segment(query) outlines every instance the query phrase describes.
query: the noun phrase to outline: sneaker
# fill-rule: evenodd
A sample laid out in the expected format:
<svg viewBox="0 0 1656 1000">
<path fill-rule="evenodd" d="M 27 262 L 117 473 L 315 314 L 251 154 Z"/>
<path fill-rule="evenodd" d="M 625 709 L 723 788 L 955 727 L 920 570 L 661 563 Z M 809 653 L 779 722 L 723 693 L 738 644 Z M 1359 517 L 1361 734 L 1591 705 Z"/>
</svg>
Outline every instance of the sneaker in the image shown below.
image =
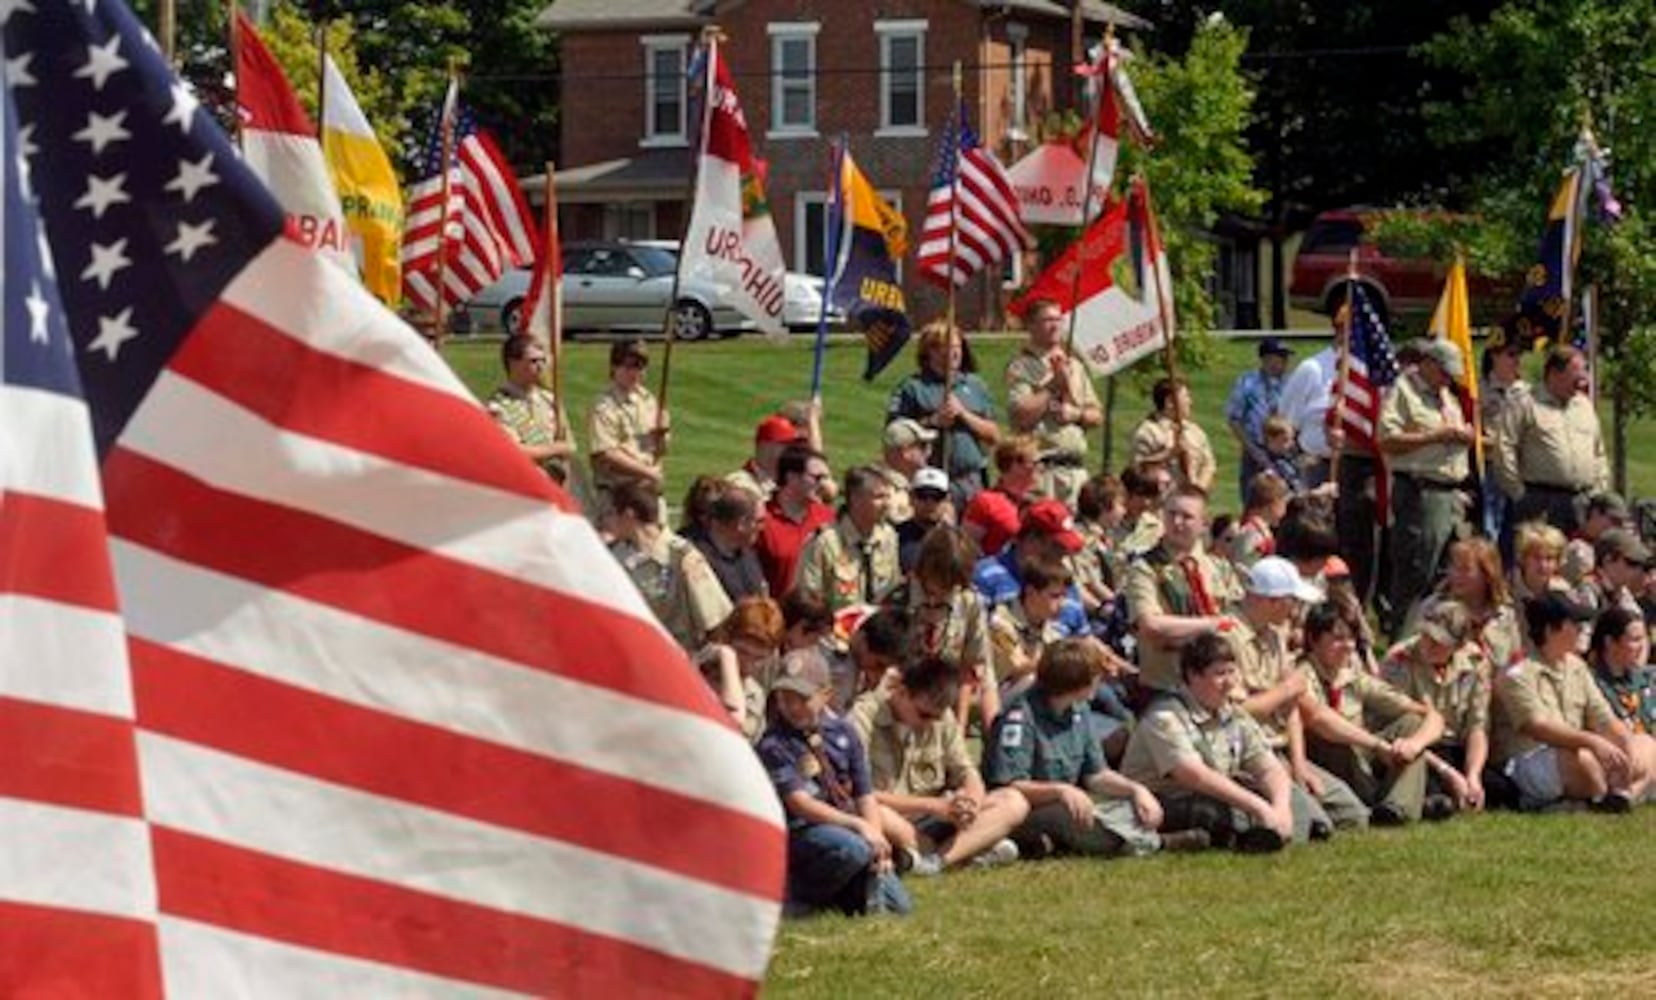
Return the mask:
<svg viewBox="0 0 1656 1000">
<path fill-rule="evenodd" d="M 1282 850 L 1285 846 L 1285 841 L 1276 831 L 1266 827 L 1252 827 L 1237 834 L 1234 843 L 1235 849 L 1242 853 L 1254 854 L 1271 853 Z"/>
<path fill-rule="evenodd" d="M 1331 839 L 1333 835 L 1333 830 L 1331 824 L 1319 819 L 1310 822 L 1308 830 L 1308 840 L 1315 842 L 1325 842 Z"/>
<path fill-rule="evenodd" d="M 906 874 L 911 871 L 919 857 L 918 852 L 911 848 L 896 847 L 892 853 L 892 868 L 900 876 Z"/>
<path fill-rule="evenodd" d="M 1452 817 L 1456 811 L 1454 801 L 1447 796 L 1439 794 L 1426 796 L 1424 801 L 1422 815 L 1425 820 L 1433 822 L 1443 821 Z"/>
<path fill-rule="evenodd" d="M 992 847 L 974 857 L 971 862 L 974 867 L 987 869 L 1005 866 L 1016 862 L 1020 856 L 1019 848 L 1015 842 L 1007 838 L 1003 838 L 995 843 Z"/>
<path fill-rule="evenodd" d="M 903 852 L 914 854 L 908 867 L 908 873 L 917 877 L 934 877 L 942 874 L 944 870 L 944 864 L 939 854 L 931 853 Z"/>
<path fill-rule="evenodd" d="M 1193 853 L 1207 850 L 1211 845 L 1211 837 L 1206 829 L 1195 828 L 1161 835 L 1161 851 L 1168 853 Z"/>
<path fill-rule="evenodd" d="M 1588 807 L 1591 812 L 1607 814 L 1624 814 L 1630 812 L 1632 804 L 1628 796 L 1618 792 L 1611 792 L 1590 802 Z"/>
<path fill-rule="evenodd" d="M 1375 827 L 1400 827 L 1409 822 L 1404 812 L 1391 802 L 1382 802 L 1373 808 L 1370 814 L 1370 826 Z"/>
</svg>

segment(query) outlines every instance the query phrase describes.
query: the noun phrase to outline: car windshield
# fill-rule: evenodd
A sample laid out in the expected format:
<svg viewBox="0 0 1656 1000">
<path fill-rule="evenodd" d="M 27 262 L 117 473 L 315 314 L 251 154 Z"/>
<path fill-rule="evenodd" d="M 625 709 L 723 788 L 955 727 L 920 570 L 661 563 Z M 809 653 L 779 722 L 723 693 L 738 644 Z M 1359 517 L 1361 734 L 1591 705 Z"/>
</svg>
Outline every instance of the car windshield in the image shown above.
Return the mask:
<svg viewBox="0 0 1656 1000">
<path fill-rule="evenodd" d="M 1357 220 L 1321 220 L 1314 223 L 1304 238 L 1299 252 L 1303 254 L 1344 254 L 1360 242 L 1363 231 L 1363 224 Z"/>
<path fill-rule="evenodd" d="M 630 252 L 650 277 L 672 274 L 677 270 L 677 255 L 671 251 L 657 247 L 633 246 Z"/>
</svg>

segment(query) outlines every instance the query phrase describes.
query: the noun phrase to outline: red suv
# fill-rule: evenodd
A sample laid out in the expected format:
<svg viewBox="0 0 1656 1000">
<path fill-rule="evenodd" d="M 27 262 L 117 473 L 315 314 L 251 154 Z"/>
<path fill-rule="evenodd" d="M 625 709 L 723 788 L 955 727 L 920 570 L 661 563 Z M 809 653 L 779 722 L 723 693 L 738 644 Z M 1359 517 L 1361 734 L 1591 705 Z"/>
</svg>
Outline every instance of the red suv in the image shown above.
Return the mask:
<svg viewBox="0 0 1656 1000">
<path fill-rule="evenodd" d="M 1344 300 L 1343 284 L 1347 276 L 1350 249 L 1357 248 L 1357 278 L 1384 315 L 1431 312 L 1438 303 L 1449 262 L 1425 258 L 1397 258 L 1386 256 L 1374 242 L 1365 239 L 1365 216 L 1377 211 L 1358 207 L 1325 211 L 1317 216 L 1303 238 L 1291 270 L 1290 299 L 1293 307 L 1331 314 Z M 1498 315 L 1510 310 L 1516 301 L 1517 282 L 1498 282 L 1473 274 L 1469 276 L 1469 292 L 1475 314 Z"/>
</svg>

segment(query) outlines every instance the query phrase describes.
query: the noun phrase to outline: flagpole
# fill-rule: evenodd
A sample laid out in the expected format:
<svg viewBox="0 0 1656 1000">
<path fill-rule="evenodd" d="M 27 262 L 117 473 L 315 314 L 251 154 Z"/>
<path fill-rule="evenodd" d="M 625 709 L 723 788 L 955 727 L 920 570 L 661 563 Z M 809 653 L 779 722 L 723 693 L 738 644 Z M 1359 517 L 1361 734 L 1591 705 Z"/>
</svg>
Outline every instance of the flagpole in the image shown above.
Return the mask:
<svg viewBox="0 0 1656 1000">
<path fill-rule="evenodd" d="M 568 441 L 568 432 L 563 391 L 564 361 L 562 327 L 562 299 L 558 286 L 562 275 L 553 271 L 554 254 L 561 261 L 559 246 L 558 206 L 555 183 L 555 162 L 548 160 L 544 163 L 545 177 L 545 240 L 543 248 L 543 296 L 549 297 L 548 313 L 549 319 L 548 345 L 551 355 L 551 389 L 554 399 L 556 426 L 554 440 Z"/>
<path fill-rule="evenodd" d="M 955 271 L 958 249 L 958 209 L 960 190 L 960 144 L 957 136 L 947 155 L 954 158 L 951 176 L 950 216 L 948 270 L 946 289 L 946 321 L 949 339 L 945 353 L 945 366 L 940 409 L 946 406 L 952 393 L 955 371 L 952 340 L 957 336 Z M 954 430 L 953 425 L 939 428 L 942 434 L 940 457 L 942 472 L 952 480 L 951 464 Z M 953 115 L 960 116 L 962 101 L 962 63 L 956 59 L 952 71 Z"/>
<path fill-rule="evenodd" d="M 1341 338 L 1336 325 L 1336 335 L 1339 340 L 1339 357 L 1334 387 L 1333 416 L 1330 429 L 1338 431 L 1343 439 L 1344 418 L 1346 407 L 1346 386 L 1349 379 L 1351 363 L 1351 328 L 1354 322 L 1354 293 L 1357 271 L 1357 250 L 1354 246 L 1349 252 L 1345 302 L 1347 316 L 1345 332 Z M 1330 449 L 1329 481 L 1338 488 L 1340 461 L 1343 451 L 1343 447 Z"/>
<path fill-rule="evenodd" d="M 324 18 L 315 27 L 315 42 L 317 50 L 317 69 L 318 73 L 317 92 L 317 135 L 319 143 L 325 144 L 326 118 L 326 73 L 328 51 L 327 38 L 328 20 Z"/>
<path fill-rule="evenodd" d="M 726 36 L 716 25 L 709 25 L 702 30 L 701 41 L 706 52 L 700 114 L 694 142 L 690 144 L 691 158 L 687 179 L 677 265 L 675 269 L 668 309 L 663 316 L 664 349 L 657 398 L 655 437 L 658 461 L 665 457 L 668 404 L 671 365 L 676 329 L 673 311 L 678 301 L 700 171 L 710 121 L 719 42 Z"/>
<path fill-rule="evenodd" d="M 170 67 L 175 67 L 176 35 L 176 11 L 175 0 L 160 0 L 157 15 L 158 41 L 163 57 Z"/>
<path fill-rule="evenodd" d="M 1065 346 L 1066 354 L 1073 355 L 1078 316 L 1078 310 L 1081 280 L 1085 262 L 1085 245 L 1090 217 L 1098 141 L 1099 114 L 1105 94 L 1104 88 L 1110 86 L 1109 73 L 1112 58 L 1110 44 L 1113 38 L 1113 25 L 1107 25 L 1101 57 L 1105 72 L 1097 77 L 1099 84 L 1092 111 L 1092 135 L 1088 147 L 1081 205 L 1081 230 L 1078 240 L 1076 263 L 1072 276 L 1069 317 Z"/>
<path fill-rule="evenodd" d="M 231 138 L 234 145 L 245 153 L 239 96 L 242 84 L 240 76 L 240 62 L 241 40 L 237 14 L 239 7 L 238 0 L 226 0 L 227 26 L 227 43 L 229 55 L 230 70 L 236 82 L 236 113 L 231 116 Z"/>
<path fill-rule="evenodd" d="M 1156 224 L 1147 181 L 1140 172 L 1136 179 L 1143 200 L 1146 232 L 1144 238 L 1154 244 L 1160 252 L 1149 268 L 1152 273 L 1159 318 L 1164 332 L 1163 362 L 1167 377 L 1175 389 L 1173 396 L 1173 413 L 1175 453 L 1181 477 L 1187 484 L 1190 479 L 1190 457 L 1184 441 L 1184 418 L 1180 411 L 1176 389 L 1180 380 L 1176 351 L 1176 336 L 1167 307 L 1167 290 L 1163 287 L 1160 263 L 1167 250 L 1161 243 Z"/>
<path fill-rule="evenodd" d="M 810 396 L 813 407 L 819 414 L 821 410 L 823 375 L 827 342 L 829 311 L 837 283 L 838 259 L 841 252 L 839 230 L 843 227 L 845 208 L 843 200 L 844 186 L 844 164 L 848 151 L 848 135 L 842 132 L 838 142 L 831 150 L 831 170 L 824 224 L 824 284 L 814 353 Z M 840 217 L 839 224 L 835 225 L 836 215 Z"/>
<path fill-rule="evenodd" d="M 449 65 L 448 88 L 441 113 L 440 138 L 441 172 L 442 172 L 437 255 L 435 326 L 432 342 L 440 352 L 447 339 L 447 319 L 446 288 L 448 249 L 447 243 L 452 181 L 452 161 L 454 141 L 454 118 L 458 112 L 458 60 L 451 57 Z M 448 98 L 451 93 L 455 99 L 452 107 Z"/>
</svg>

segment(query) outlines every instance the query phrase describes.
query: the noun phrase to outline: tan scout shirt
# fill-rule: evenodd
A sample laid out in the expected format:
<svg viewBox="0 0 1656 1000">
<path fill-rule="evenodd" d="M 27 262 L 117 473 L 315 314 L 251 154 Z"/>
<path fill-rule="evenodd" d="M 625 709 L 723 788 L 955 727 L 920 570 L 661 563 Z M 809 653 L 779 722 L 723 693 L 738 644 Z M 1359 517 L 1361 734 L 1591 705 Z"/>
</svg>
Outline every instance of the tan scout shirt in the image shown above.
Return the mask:
<svg viewBox="0 0 1656 1000">
<path fill-rule="evenodd" d="M 1417 709 L 1418 703 L 1400 690 L 1364 670 L 1354 656 L 1340 669 L 1332 680 L 1324 680 L 1309 660 L 1302 661 L 1302 669 L 1306 672 L 1308 693 L 1320 704 L 1329 707 L 1355 726 L 1371 731 L 1383 729 L 1398 718 Z"/>
<path fill-rule="evenodd" d="M 964 737 L 952 711 L 946 711 L 941 718 L 917 730 L 904 726 L 895 716 L 891 708 L 889 691 L 881 689 L 862 694 L 851 707 L 851 720 L 865 746 L 872 785 L 876 791 L 899 795 L 934 797 L 962 788 L 977 771 L 968 754 Z"/>
<path fill-rule="evenodd" d="M 1537 483 L 1578 491 L 1606 489 L 1610 478 L 1599 422 L 1591 401 L 1580 392 L 1561 402 L 1542 386 L 1518 398 L 1506 413 L 1498 433 L 1494 435 L 1494 464 L 1497 480 L 1504 493 L 1515 499 L 1523 496 L 1525 483 Z"/>
<path fill-rule="evenodd" d="M 1477 731 L 1488 732 L 1491 696 L 1491 681 L 1487 663 L 1481 655 L 1462 649 L 1455 652 L 1441 674 L 1417 655 L 1418 636 L 1392 646 L 1381 664 L 1381 678 L 1407 696 L 1432 706 L 1443 717 L 1445 726 L 1443 741 L 1453 744 L 1464 744 L 1470 735 Z"/>
<path fill-rule="evenodd" d="M 1502 761 L 1544 745 L 1523 732 L 1524 727 L 1536 721 L 1552 721 L 1569 727 L 1603 732 L 1616 720 L 1613 712 L 1595 683 L 1588 667 L 1579 657 L 1570 654 L 1562 665 L 1551 666 L 1532 658 L 1499 672 L 1495 681 L 1496 715 L 1494 760 Z"/>
<path fill-rule="evenodd" d="M 996 681 L 988 636 L 988 617 L 981 595 L 969 586 L 957 590 L 948 598 L 937 603 L 924 598 L 923 589 L 917 584 L 910 588 L 910 657 L 937 656 L 963 669 L 982 670 L 978 680 L 985 685 L 994 685 Z"/>
<path fill-rule="evenodd" d="M 998 606 L 991 612 L 989 622 L 989 636 L 996 676 L 1004 682 L 1016 681 L 1031 675 L 1045 647 L 1063 638 L 1063 628 L 1055 618 L 1038 627 L 1030 623 L 1025 613 L 1020 600 Z"/>
<path fill-rule="evenodd" d="M 1383 440 L 1403 434 L 1432 431 L 1445 426 L 1465 429 L 1467 425 L 1458 402 L 1447 388 L 1434 391 L 1419 373 L 1410 371 L 1398 380 L 1391 391 L 1384 396 L 1379 419 L 1379 436 Z M 1441 483 L 1459 483 L 1469 475 L 1468 446 L 1456 444 L 1437 443 L 1386 456 L 1389 466 L 1394 471 Z"/>
<path fill-rule="evenodd" d="M 555 444 L 558 429 L 564 419 L 550 390 L 537 386 L 524 391 L 508 383 L 497 388 L 486 403 L 486 410 L 517 444 L 532 447 Z M 567 479 L 567 458 L 554 458 L 536 463 L 560 483 Z"/>
<path fill-rule="evenodd" d="M 886 522 L 879 523 L 865 540 L 847 516 L 842 515 L 834 523 L 818 528 L 804 545 L 796 572 L 795 585 L 803 593 L 821 600 L 833 611 L 857 604 L 883 602 L 902 581 L 899 559 L 899 542 L 894 528 Z"/>
<path fill-rule="evenodd" d="M 1157 696 L 1134 729 L 1121 763 L 1121 773 L 1159 795 L 1177 794 L 1186 791 L 1171 778 L 1173 770 L 1183 762 L 1199 762 L 1224 776 L 1263 779 L 1275 757 L 1255 722 L 1244 712 L 1229 704 L 1216 712 L 1206 711 L 1182 685 L 1176 692 Z"/>
<path fill-rule="evenodd" d="M 1064 400 L 1077 407 L 1099 406 L 1098 397 L 1084 366 L 1078 359 L 1071 358 L 1066 367 L 1066 379 L 1061 383 L 1047 360 L 1047 354 L 1036 350 L 1026 344 L 1008 363 L 1005 373 L 1010 408 L 1017 406 L 1033 393 L 1049 390 L 1061 392 Z M 1070 456 L 1085 457 L 1088 445 L 1087 435 L 1079 423 L 1060 421 L 1053 406 L 1045 412 L 1031 431 L 1043 451 L 1056 451 Z"/>
<path fill-rule="evenodd" d="M 1238 617 L 1232 626 L 1220 633 L 1228 642 L 1238 666 L 1237 685 L 1233 693 L 1233 700 L 1240 704 L 1253 695 L 1276 687 L 1292 664 L 1282 630 L 1270 627 L 1255 628 L 1244 618 Z M 1266 719 L 1254 718 L 1272 749 L 1284 749 L 1288 743 L 1288 723 L 1295 705 L 1291 702 Z"/>
<path fill-rule="evenodd" d="M 1124 521 L 1112 530 L 1106 563 L 1116 586 L 1123 586 L 1132 561 L 1150 552 L 1161 543 L 1164 527 L 1159 514 L 1152 510 L 1145 510 L 1131 523 Z"/>
<path fill-rule="evenodd" d="M 733 605 L 702 553 L 690 542 L 670 532 L 662 531 L 643 545 L 618 541 L 611 548 L 661 623 L 685 649 L 693 650 L 700 646 L 708 633 L 731 615 Z"/>
<path fill-rule="evenodd" d="M 1142 421 L 1133 432 L 1132 452 L 1135 462 L 1161 460 L 1165 462 L 1176 483 L 1184 483 L 1182 464 L 1174 451 L 1174 420 L 1156 413 Z M 1190 471 L 1189 482 L 1211 494 L 1216 471 L 1216 459 L 1207 435 L 1192 418 L 1181 423 L 1182 439 Z"/>
<path fill-rule="evenodd" d="M 1231 564 L 1199 551 L 1189 558 L 1194 562 L 1188 568 L 1183 560 L 1174 559 L 1163 547 L 1159 546 L 1145 556 L 1134 561 L 1128 570 L 1123 590 L 1131 623 L 1135 626 L 1151 613 L 1193 617 L 1227 613 L 1242 597 L 1242 588 Z M 1178 648 L 1145 639 L 1138 646 L 1141 683 L 1158 690 L 1171 691 L 1179 686 Z M 1200 579 L 1214 607 L 1205 609 L 1199 606 L 1196 591 L 1191 582 L 1192 573 Z"/>
<path fill-rule="evenodd" d="M 650 465 L 658 465 L 653 436 L 657 424 L 658 404 L 652 393 L 641 385 L 625 396 L 612 383 L 596 400 L 589 414 L 588 424 L 589 450 L 594 459 L 608 452 L 617 452 Z M 604 463 L 593 461 L 594 483 L 601 488 L 611 487 L 621 482 Z"/>
</svg>

